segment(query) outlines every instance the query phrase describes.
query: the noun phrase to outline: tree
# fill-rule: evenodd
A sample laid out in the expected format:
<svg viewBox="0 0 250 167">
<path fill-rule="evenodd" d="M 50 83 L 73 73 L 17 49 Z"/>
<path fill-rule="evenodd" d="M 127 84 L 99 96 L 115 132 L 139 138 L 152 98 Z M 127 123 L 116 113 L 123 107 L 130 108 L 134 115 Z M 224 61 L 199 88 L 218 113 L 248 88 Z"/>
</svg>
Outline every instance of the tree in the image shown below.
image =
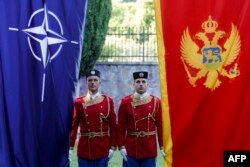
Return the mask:
<svg viewBox="0 0 250 167">
<path fill-rule="evenodd" d="M 133 2 L 129 2 L 132 0 L 124 0 L 122 1 L 114 1 L 113 4 L 112 16 L 111 19 L 109 23 L 109 27 L 145 27 L 148 29 L 155 28 L 155 21 L 154 4 L 154 0 L 137 0 Z"/>
<path fill-rule="evenodd" d="M 112 4 L 111 0 L 89 0 L 87 14 L 86 26 L 85 28 L 84 39 L 83 52 L 81 60 L 80 74 L 85 74 L 86 72 L 87 71 L 92 69 L 97 60 L 101 54 L 103 45 L 104 45 L 107 32 L 108 32 L 108 24 L 111 16 L 112 8 Z"/>
<path fill-rule="evenodd" d="M 155 26 L 155 19 L 154 6 L 154 2 L 151 0 L 145 0 L 144 3 L 144 9 L 145 11 L 142 22 L 141 21 L 141 26 L 143 27 L 154 28 Z"/>
</svg>

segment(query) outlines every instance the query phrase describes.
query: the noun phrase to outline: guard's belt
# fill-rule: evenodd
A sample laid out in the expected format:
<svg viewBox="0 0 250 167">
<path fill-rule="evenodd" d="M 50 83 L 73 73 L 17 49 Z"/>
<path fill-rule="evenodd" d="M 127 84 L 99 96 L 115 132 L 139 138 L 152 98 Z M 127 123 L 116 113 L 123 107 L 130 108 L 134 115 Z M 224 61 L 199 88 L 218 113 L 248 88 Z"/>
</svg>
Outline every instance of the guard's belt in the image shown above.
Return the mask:
<svg viewBox="0 0 250 167">
<path fill-rule="evenodd" d="M 142 137 L 154 135 L 157 133 L 154 131 L 149 132 L 145 131 L 140 131 L 138 132 L 128 132 L 128 135 L 139 137 Z"/>
<path fill-rule="evenodd" d="M 109 132 L 88 132 L 86 133 L 80 133 L 79 137 L 80 136 L 82 136 L 91 138 L 98 137 L 109 136 Z"/>
</svg>

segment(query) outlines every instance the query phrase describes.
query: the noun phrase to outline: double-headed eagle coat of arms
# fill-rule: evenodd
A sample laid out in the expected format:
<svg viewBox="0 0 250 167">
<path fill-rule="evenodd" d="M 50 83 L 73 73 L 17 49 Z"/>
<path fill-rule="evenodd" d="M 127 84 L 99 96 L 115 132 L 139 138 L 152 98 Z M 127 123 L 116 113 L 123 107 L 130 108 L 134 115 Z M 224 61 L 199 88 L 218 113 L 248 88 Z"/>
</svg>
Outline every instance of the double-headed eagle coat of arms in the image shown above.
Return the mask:
<svg viewBox="0 0 250 167">
<path fill-rule="evenodd" d="M 218 23 L 209 16 L 207 21 L 203 22 L 202 25 L 203 32 L 199 32 L 195 34 L 194 38 L 202 41 L 203 45 L 201 49 L 199 47 L 191 37 L 189 33 L 188 26 L 184 31 L 182 37 L 180 46 L 181 54 L 181 59 L 184 65 L 185 70 L 189 79 L 190 84 L 195 87 L 196 85 L 196 81 L 201 78 L 206 77 L 204 84 L 205 87 L 213 91 L 220 86 L 222 81 L 219 80 L 219 75 L 230 78 L 229 79 L 237 77 L 240 73 L 236 59 L 239 55 L 241 44 L 240 36 L 236 26 L 232 23 L 231 33 L 228 37 L 224 31 L 218 30 Z M 227 38 L 222 48 L 217 42 L 222 38 Z M 190 73 L 191 67 L 199 71 L 195 75 Z"/>
</svg>

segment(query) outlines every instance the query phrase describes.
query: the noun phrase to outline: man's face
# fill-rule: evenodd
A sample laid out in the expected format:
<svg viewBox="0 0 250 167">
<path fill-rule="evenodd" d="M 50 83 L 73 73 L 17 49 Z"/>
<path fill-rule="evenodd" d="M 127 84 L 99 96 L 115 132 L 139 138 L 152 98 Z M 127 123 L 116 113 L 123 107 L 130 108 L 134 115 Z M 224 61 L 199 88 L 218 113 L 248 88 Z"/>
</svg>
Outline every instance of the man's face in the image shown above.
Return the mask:
<svg viewBox="0 0 250 167">
<path fill-rule="evenodd" d="M 87 76 L 86 82 L 88 89 L 90 92 L 95 93 L 97 92 L 100 86 L 101 82 L 100 83 L 100 78 L 96 76 L 89 76 L 88 78 Z"/>
<path fill-rule="evenodd" d="M 142 94 L 146 92 L 148 87 L 148 80 L 146 79 L 137 79 L 135 80 L 134 81 L 134 85 L 133 83 L 136 92 L 140 94 Z"/>
</svg>

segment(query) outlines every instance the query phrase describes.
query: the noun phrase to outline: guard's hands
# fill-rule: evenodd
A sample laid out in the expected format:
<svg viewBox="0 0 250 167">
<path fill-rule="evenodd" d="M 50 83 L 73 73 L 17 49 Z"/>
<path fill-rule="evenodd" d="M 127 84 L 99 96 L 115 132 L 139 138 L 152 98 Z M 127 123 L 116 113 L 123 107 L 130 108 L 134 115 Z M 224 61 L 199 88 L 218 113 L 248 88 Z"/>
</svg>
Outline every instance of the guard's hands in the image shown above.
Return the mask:
<svg viewBox="0 0 250 167">
<path fill-rule="evenodd" d="M 108 158 L 112 158 L 114 154 L 114 150 L 113 149 L 109 149 L 109 151 Z"/>
<path fill-rule="evenodd" d="M 72 161 L 72 156 L 73 150 L 70 149 L 69 152 L 69 158 L 68 156 L 69 161 Z"/>
<path fill-rule="evenodd" d="M 160 149 L 160 152 L 163 157 L 167 156 L 166 155 L 163 149 Z"/>
<path fill-rule="evenodd" d="M 127 161 L 127 152 L 125 148 L 121 148 L 123 149 L 120 149 L 120 152 L 124 160 Z"/>
</svg>

